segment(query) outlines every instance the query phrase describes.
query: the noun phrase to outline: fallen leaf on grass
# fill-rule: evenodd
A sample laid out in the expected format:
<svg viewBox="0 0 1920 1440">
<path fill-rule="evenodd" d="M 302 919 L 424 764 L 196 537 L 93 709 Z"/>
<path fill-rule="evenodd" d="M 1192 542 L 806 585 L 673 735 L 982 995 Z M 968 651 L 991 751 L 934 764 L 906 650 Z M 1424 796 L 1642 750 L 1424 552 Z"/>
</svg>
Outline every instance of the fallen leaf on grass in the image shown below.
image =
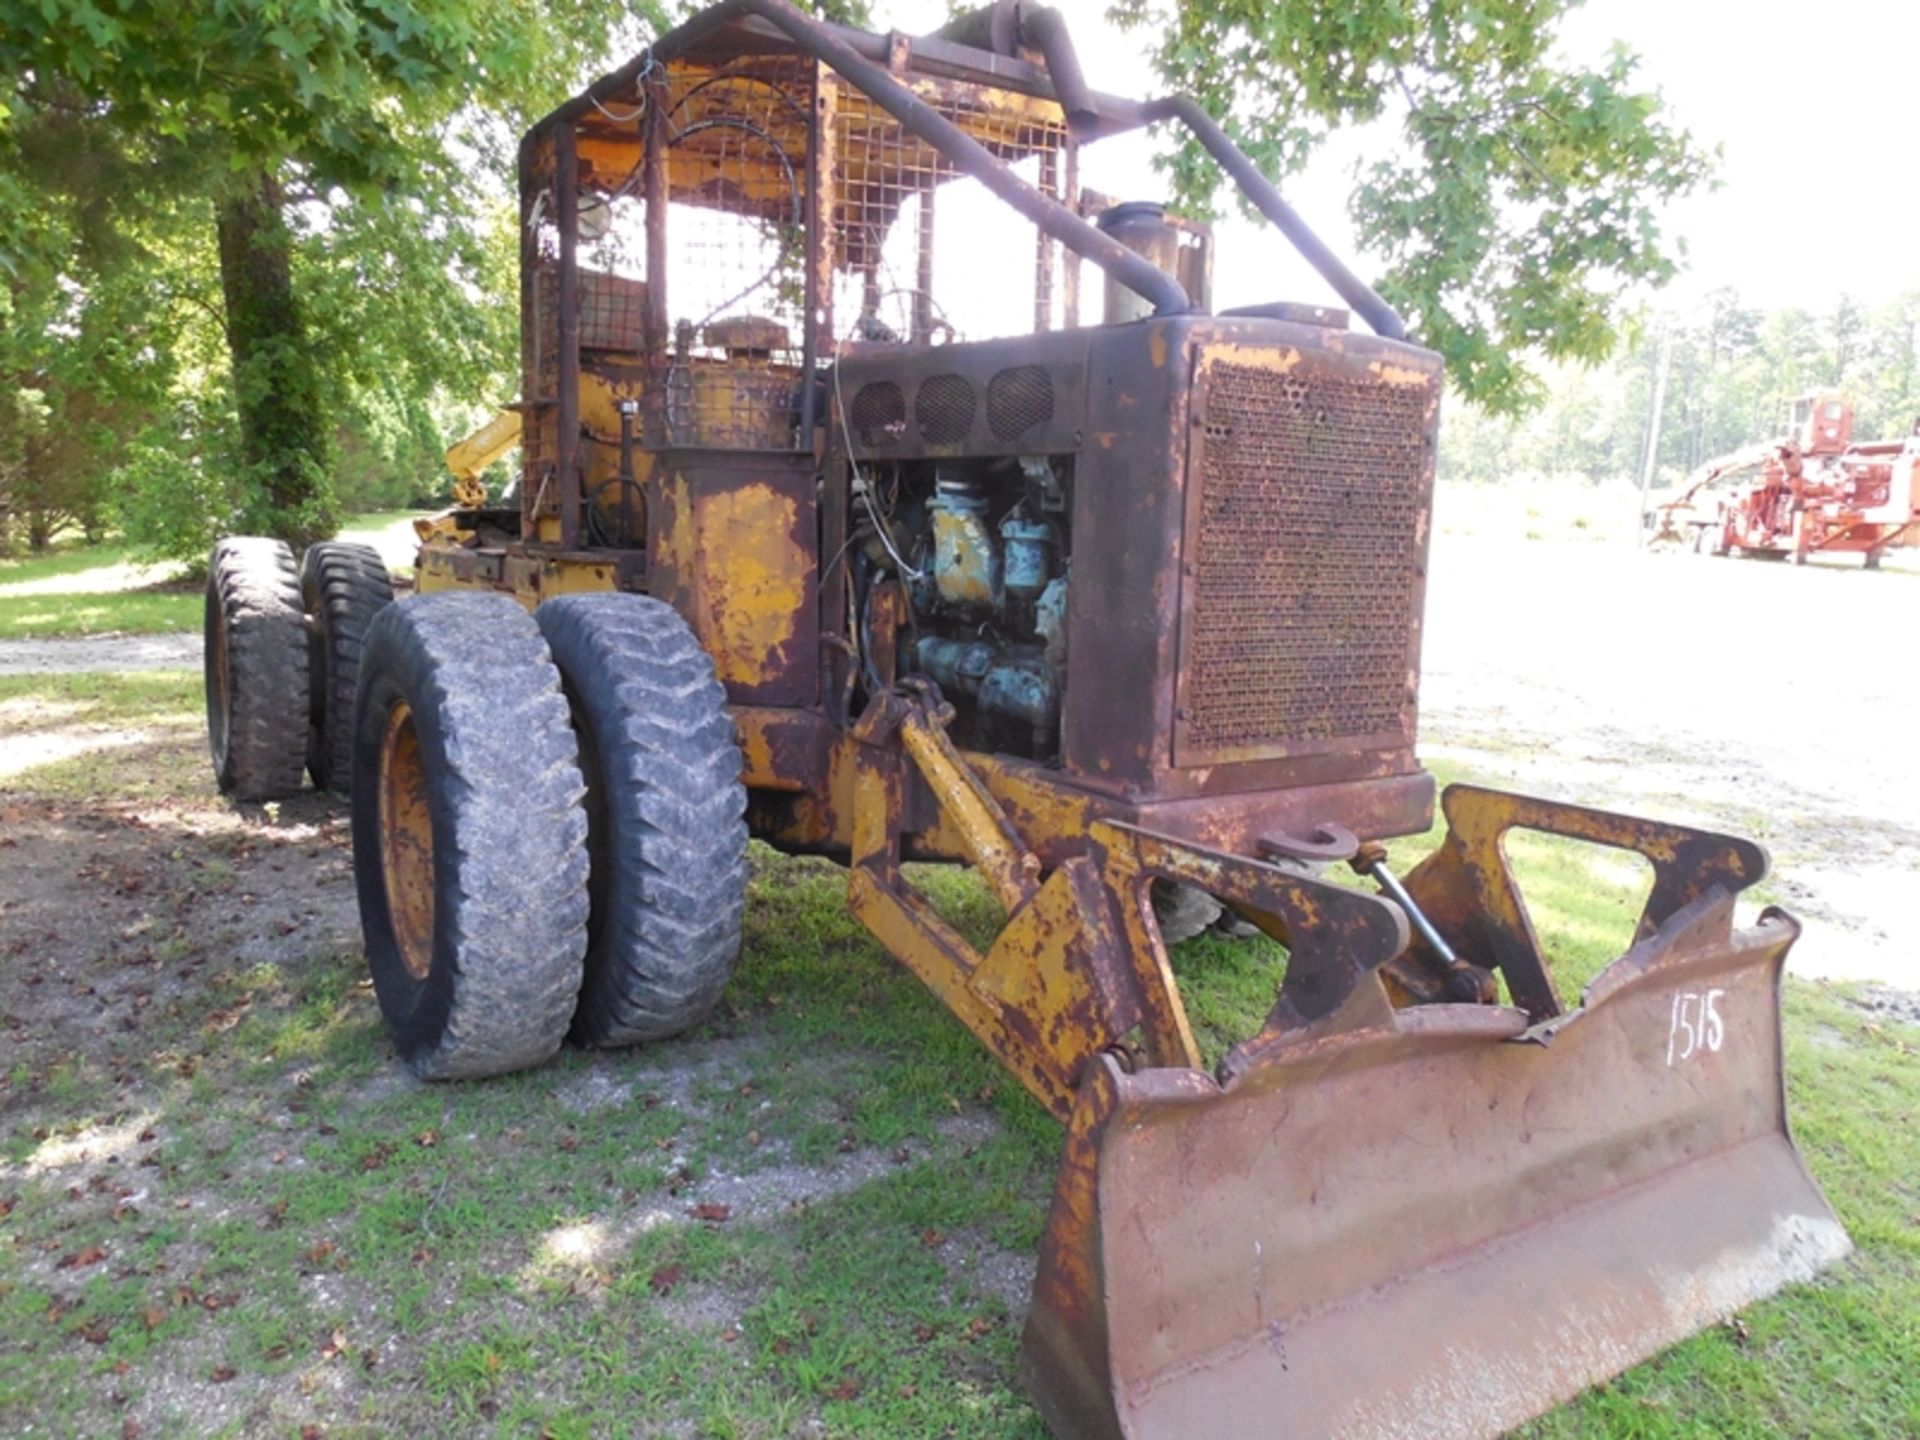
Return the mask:
<svg viewBox="0 0 1920 1440">
<path fill-rule="evenodd" d="M 837 1400 L 846 1401 L 854 1399 L 862 1392 L 862 1382 L 856 1377 L 848 1377 L 844 1379 L 829 1392 L 828 1398 Z"/>
<path fill-rule="evenodd" d="M 62 1256 L 55 1264 L 56 1269 L 70 1269 L 83 1268 L 99 1263 L 107 1257 L 106 1247 L 96 1244 Z"/>
<path fill-rule="evenodd" d="M 347 1353 L 349 1346 L 345 1329 L 335 1328 L 320 1350 L 321 1357 L 326 1360 L 333 1360 Z"/>
<path fill-rule="evenodd" d="M 731 1208 L 729 1204 L 710 1202 L 702 1202 L 691 1207 L 690 1214 L 697 1220 L 716 1223 L 728 1221 L 731 1216 Z"/>
<path fill-rule="evenodd" d="M 660 1267 L 653 1272 L 649 1278 L 649 1286 L 657 1294 L 667 1294 L 684 1279 L 684 1268 L 677 1264 Z"/>
<path fill-rule="evenodd" d="M 151 1305 L 144 1308 L 142 1312 L 142 1319 L 148 1330 L 156 1329 L 167 1319 L 167 1312 L 163 1307 Z"/>
<path fill-rule="evenodd" d="M 213 1383 L 226 1383 L 236 1378 L 238 1372 L 234 1367 L 224 1365 L 214 1368 L 209 1377 Z"/>
<path fill-rule="evenodd" d="M 928 1228 L 923 1231 L 920 1238 L 923 1245 L 928 1248 L 936 1248 L 945 1243 L 946 1238 L 944 1234 L 936 1229 Z"/>
<path fill-rule="evenodd" d="M 337 1244 L 331 1240 L 324 1239 L 309 1247 L 304 1253 L 304 1258 L 308 1264 L 315 1266 L 325 1265 L 337 1251 Z"/>
<path fill-rule="evenodd" d="M 439 1137 L 437 1131 L 433 1129 L 427 1129 L 414 1136 L 415 1144 L 421 1148 L 432 1148 L 437 1145 Z"/>
</svg>

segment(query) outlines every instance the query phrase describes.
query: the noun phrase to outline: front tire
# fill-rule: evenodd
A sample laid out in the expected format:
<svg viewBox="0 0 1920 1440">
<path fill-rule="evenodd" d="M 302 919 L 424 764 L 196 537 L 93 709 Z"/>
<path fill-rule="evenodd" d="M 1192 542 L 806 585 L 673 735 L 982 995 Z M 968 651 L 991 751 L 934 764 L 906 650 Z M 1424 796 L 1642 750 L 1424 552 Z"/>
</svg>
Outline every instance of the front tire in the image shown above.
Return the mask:
<svg viewBox="0 0 1920 1440">
<path fill-rule="evenodd" d="M 217 542 L 209 562 L 204 615 L 204 668 L 209 746 L 219 790 L 245 802 L 295 795 L 303 786 L 310 693 L 306 623 L 292 551 L 283 541 L 264 537 L 230 537 Z"/>
<path fill-rule="evenodd" d="M 672 1035 L 693 1026 L 714 1008 L 739 955 L 747 873 L 742 763 L 723 689 L 691 629 L 671 606 L 647 596 L 610 593 L 560 597 L 540 605 L 535 617 L 559 668 L 578 733 L 588 796 L 592 899 L 584 980 L 572 1031 L 577 1044 L 608 1048 Z"/>
<path fill-rule="evenodd" d="M 559 676 L 536 624 L 514 600 L 492 592 L 443 592 L 388 605 L 374 617 L 367 634 L 354 710 L 352 773 L 354 866 L 367 956 L 381 1010 L 402 1059 L 423 1079 L 469 1078 L 507 1072 L 543 1062 L 561 1046 L 573 1015 L 586 945 L 588 859 L 582 776 Z"/>
</svg>

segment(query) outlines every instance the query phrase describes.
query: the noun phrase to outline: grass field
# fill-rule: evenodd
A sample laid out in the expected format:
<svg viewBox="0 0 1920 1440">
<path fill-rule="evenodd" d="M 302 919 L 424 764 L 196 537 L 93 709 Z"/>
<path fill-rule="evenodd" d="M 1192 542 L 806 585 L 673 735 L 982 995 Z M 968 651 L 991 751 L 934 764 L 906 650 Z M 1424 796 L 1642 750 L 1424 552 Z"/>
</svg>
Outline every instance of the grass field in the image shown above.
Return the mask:
<svg viewBox="0 0 1920 1440">
<path fill-rule="evenodd" d="M 212 795 L 198 733 L 196 678 L 161 673 L 0 680 L 0 735 L 46 755 L 0 780 L 0 1006 L 11 1053 L 0 1079 L 0 1434 L 1042 1437 L 1014 1376 L 1018 1329 L 1060 1133 L 846 913 L 839 870 L 756 848 L 744 959 L 718 1015 L 688 1038 L 631 1052 L 566 1055 L 541 1070 L 480 1084 L 428 1088 L 404 1078 L 390 1057 L 358 956 L 342 814 L 317 797 L 239 814 Z M 1838 1274 L 1754 1309 L 1529 1428 L 1538 1437 L 1914 1436 L 1920 1429 L 1920 1033 L 1869 1013 L 1836 989 L 1788 984 L 1789 1088 L 1801 1145 L 1860 1248 Z M 1517 861 L 1549 944 L 1575 983 L 1598 967 L 1630 926 L 1637 877 L 1588 850 L 1548 843 Z M 1284 961 L 1271 944 L 1204 940 L 1177 953 L 1198 1025 L 1214 1050 L 1258 1024 Z M 969 876 L 931 871 L 919 878 L 965 929 L 991 930 L 992 902 Z"/>
<path fill-rule="evenodd" d="M 118 540 L 95 546 L 62 546 L 45 555 L 0 560 L 0 638 L 55 638 L 113 633 L 154 634 L 199 629 L 202 599 L 200 584 L 181 578 L 178 566 L 142 562 L 130 541 Z M 377 544 L 392 552 L 391 537 L 415 512 L 391 511 L 353 516 L 343 527 L 339 538 Z M 406 572 L 412 561 L 404 552 L 388 554 L 389 565 Z"/>
</svg>

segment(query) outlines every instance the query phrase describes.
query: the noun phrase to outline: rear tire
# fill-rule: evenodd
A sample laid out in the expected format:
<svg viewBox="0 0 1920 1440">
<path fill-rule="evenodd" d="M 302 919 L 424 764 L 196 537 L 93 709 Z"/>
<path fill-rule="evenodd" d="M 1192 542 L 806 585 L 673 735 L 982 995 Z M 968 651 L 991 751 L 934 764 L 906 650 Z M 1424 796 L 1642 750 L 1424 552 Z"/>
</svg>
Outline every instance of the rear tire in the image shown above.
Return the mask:
<svg viewBox="0 0 1920 1440">
<path fill-rule="evenodd" d="M 350 793 L 354 726 L 354 697 L 367 632 L 376 614 L 394 599 L 390 575 L 379 552 L 365 544 L 325 541 L 309 546 L 303 557 L 300 576 L 303 607 L 309 619 L 309 671 L 310 717 L 306 765 L 316 787 Z"/>
<path fill-rule="evenodd" d="M 718 1001 L 739 955 L 747 870 L 741 755 L 712 662 L 674 608 L 647 596 L 611 593 L 561 597 L 542 604 L 534 616 L 550 646 L 572 708 L 587 785 L 592 882 L 585 973 L 572 1036 L 582 1046 L 609 1047 L 670 1036 L 702 1020 Z"/>
<path fill-rule="evenodd" d="M 307 630 L 292 552 L 283 541 L 262 537 L 229 537 L 216 543 L 209 562 L 204 615 L 204 667 L 209 745 L 219 790 L 246 802 L 296 794 L 303 786 L 309 706 Z"/>
<path fill-rule="evenodd" d="M 1164 946 L 1171 947 L 1199 937 L 1221 920 L 1226 911 L 1221 902 L 1209 893 L 1189 884 L 1156 878 L 1151 883 L 1150 898 Z"/>
<path fill-rule="evenodd" d="M 418 597 L 380 609 L 368 629 L 356 697 L 352 767 L 354 867 L 367 956 L 380 1006 L 401 1058 L 423 1079 L 468 1078 L 521 1069 L 549 1058 L 562 1044 L 574 1011 L 586 942 L 588 862 L 582 780 L 567 705 L 548 649 L 530 615 L 504 594 L 455 591 Z"/>
</svg>

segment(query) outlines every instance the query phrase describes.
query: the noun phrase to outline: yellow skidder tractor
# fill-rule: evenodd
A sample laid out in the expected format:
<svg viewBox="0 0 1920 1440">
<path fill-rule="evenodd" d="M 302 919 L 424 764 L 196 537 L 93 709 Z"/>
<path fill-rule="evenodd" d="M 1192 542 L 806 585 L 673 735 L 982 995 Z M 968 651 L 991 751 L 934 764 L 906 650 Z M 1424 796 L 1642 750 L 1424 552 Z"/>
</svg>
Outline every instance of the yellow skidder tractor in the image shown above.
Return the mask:
<svg viewBox="0 0 1920 1440">
<path fill-rule="evenodd" d="M 1778 983 L 1796 922 L 1774 909 L 1736 927 L 1735 901 L 1767 868 L 1746 840 L 1459 785 L 1437 799 L 1449 829 L 1435 854 L 1397 875 L 1381 842 L 1427 829 L 1437 797 L 1413 750 L 1441 362 L 1311 232 L 1213 122 L 1187 100 L 1128 101 L 1090 90 L 1055 11 L 1003 2 L 918 38 L 821 23 L 780 0 L 724 0 L 542 120 L 520 146 L 522 381 L 517 503 L 492 509 L 475 493 L 426 533 L 413 596 L 386 606 L 385 576 L 357 552 L 316 546 L 303 593 L 289 554 L 260 540 L 223 543 L 209 584 L 209 711 L 221 784 L 240 796 L 348 780 L 365 945 L 381 1007 L 404 1060 L 425 1077 L 481 1076 L 539 1063 L 565 1042 L 611 1047 L 675 1034 L 709 1012 L 739 954 L 748 837 L 845 862 L 851 909 L 1064 1127 L 1064 1150 L 1023 1341 L 1022 1376 L 1059 1436 L 1491 1436 L 1838 1258 L 1849 1244 L 1792 1145 L 1784 1109 Z M 1078 176 L 1082 146 L 1157 121 L 1186 129 L 1352 309 L 1274 303 L 1211 313 L 1208 232 L 1148 206 L 1092 204 Z M 1574 838 L 1643 855 L 1655 876 L 1633 943 L 1575 1000 L 1557 987 L 1503 849 L 1516 829 Z M 1209 1069 L 1198 1051 L 1166 945 L 1223 915 L 1277 940 L 1288 957 L 1267 1021 Z M 1006 914 L 985 950 L 941 920 L 902 868 L 923 859 L 974 865 Z M 1334 883 L 1336 862 L 1375 884 Z"/>
</svg>

